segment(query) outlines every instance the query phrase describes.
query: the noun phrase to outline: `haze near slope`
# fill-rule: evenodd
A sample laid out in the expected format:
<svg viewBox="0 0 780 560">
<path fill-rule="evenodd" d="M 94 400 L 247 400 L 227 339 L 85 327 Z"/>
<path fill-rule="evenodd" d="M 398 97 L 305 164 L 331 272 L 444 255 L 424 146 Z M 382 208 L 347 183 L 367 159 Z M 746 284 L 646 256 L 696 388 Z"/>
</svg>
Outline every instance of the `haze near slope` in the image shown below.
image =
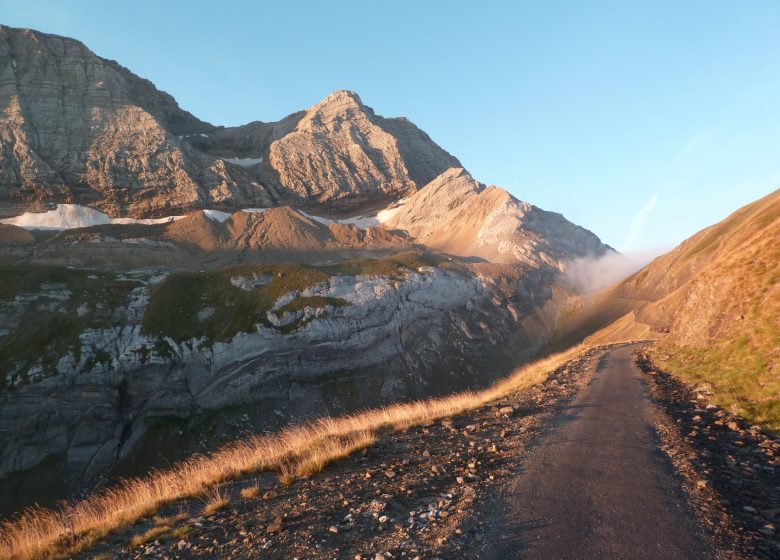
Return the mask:
<svg viewBox="0 0 780 560">
<path fill-rule="evenodd" d="M 395 199 L 416 189 L 458 162 L 408 120 L 379 118 L 354 92 L 336 92 L 306 111 L 296 113 L 276 123 L 256 122 L 233 128 L 215 127 L 180 109 L 173 98 L 113 61 L 100 58 L 76 40 L 30 30 L 0 27 L 0 217 L 43 208 L 56 202 L 80 203 L 98 208 L 113 216 L 150 217 L 205 207 L 234 209 L 289 204 L 338 203 L 338 208 L 361 205 L 376 199 Z"/>
<path fill-rule="evenodd" d="M 654 334 L 662 339 L 656 356 L 663 365 L 691 380 L 710 384 L 717 399 L 753 420 L 780 430 L 780 189 L 759 200 L 740 209 L 721 222 L 698 233 L 610 290 L 596 309 L 609 314 L 608 306 L 628 306 L 633 311 L 591 339 L 596 340 Z"/>
</svg>

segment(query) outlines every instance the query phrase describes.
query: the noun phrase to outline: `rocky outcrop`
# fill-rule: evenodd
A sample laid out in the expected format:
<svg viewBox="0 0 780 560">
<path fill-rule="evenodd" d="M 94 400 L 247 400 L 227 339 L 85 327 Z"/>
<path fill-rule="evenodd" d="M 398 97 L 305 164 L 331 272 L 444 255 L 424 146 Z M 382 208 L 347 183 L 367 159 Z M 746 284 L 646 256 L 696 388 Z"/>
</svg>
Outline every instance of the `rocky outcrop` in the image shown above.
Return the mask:
<svg viewBox="0 0 780 560">
<path fill-rule="evenodd" d="M 177 135 L 209 131 L 212 127 L 178 108 L 174 99 L 114 62 L 100 58 L 76 40 L 1 26 L 0 32 L 0 194 L 5 206 L 40 208 L 46 203 L 80 201 L 114 212 L 191 205 L 206 194 L 198 184 L 199 169 L 186 145 L 178 140 Z"/>
<path fill-rule="evenodd" d="M 526 202 L 519 201 L 503 189 L 494 186 L 488 187 L 478 182 L 463 168 L 453 168 L 446 171 L 413 195 L 398 210 L 391 210 L 392 216 L 384 223 L 387 228 L 405 230 L 412 236 L 432 249 L 460 256 L 481 257 L 491 262 L 520 264 L 535 269 L 551 268 L 557 271 L 563 270 L 565 261 L 575 258 L 600 256 L 612 249 L 604 244 L 591 232 L 568 221 L 561 214 L 545 211 Z"/>
<path fill-rule="evenodd" d="M 336 92 L 305 112 L 296 113 L 276 123 L 258 122 L 235 128 L 215 127 L 180 109 L 173 98 L 114 62 L 97 56 L 79 41 L 29 30 L 0 26 L 0 217 L 18 214 L 26 210 L 40 211 L 59 201 L 93 206 L 113 216 L 152 217 L 206 207 L 233 209 L 291 204 L 325 204 L 335 208 L 347 208 L 399 197 L 414 190 L 457 162 L 408 120 L 380 118 L 352 92 Z"/>
<path fill-rule="evenodd" d="M 107 468 L 130 456 L 139 466 L 151 461 L 141 453 L 151 428 L 166 423 L 181 431 L 165 433 L 167 449 L 190 452 L 206 445 L 203 419 L 208 417 L 212 431 L 226 430 L 234 421 L 257 430 L 288 418 L 358 409 L 410 397 L 434 394 L 485 383 L 494 375 L 499 375 L 519 354 L 530 352 L 533 348 L 518 346 L 517 308 L 487 281 L 474 274 L 423 266 L 420 271 L 388 276 L 333 276 L 306 289 L 280 296 L 268 316 L 274 320 L 224 341 L 159 339 L 142 330 L 141 321 L 149 300 L 149 284 L 132 289 L 109 327 L 86 327 L 78 336 L 80 348 L 62 355 L 52 370 L 35 366 L 6 374 L 6 389 L 0 401 L 0 472 L 4 475 L 38 466 L 49 457 L 65 457 L 60 466 L 76 481 L 94 483 Z M 74 295 L 61 285 L 42 284 L 40 292 L 4 303 L 5 332 L 13 331 L 30 311 L 44 305 L 52 312 Z M 237 277 L 231 282 L 236 289 L 252 291 L 272 280 L 267 276 L 255 281 Z M 289 307 L 296 300 L 340 303 Z M 203 321 L 215 311 L 206 307 L 197 314 Z M 89 304 L 81 304 L 79 308 L 89 313 Z M 153 436 L 162 437 L 156 427 Z"/>
<path fill-rule="evenodd" d="M 444 169 L 458 164 L 457 160 L 438 147 L 421 131 L 408 121 L 399 119 L 391 120 L 376 117 L 371 109 L 365 106 L 354 92 L 340 91 L 332 94 L 320 103 L 309 109 L 291 132 L 270 144 L 268 165 L 278 176 L 278 183 L 286 189 L 293 192 L 308 204 L 329 201 L 365 202 L 398 199 L 428 182 Z"/>
</svg>

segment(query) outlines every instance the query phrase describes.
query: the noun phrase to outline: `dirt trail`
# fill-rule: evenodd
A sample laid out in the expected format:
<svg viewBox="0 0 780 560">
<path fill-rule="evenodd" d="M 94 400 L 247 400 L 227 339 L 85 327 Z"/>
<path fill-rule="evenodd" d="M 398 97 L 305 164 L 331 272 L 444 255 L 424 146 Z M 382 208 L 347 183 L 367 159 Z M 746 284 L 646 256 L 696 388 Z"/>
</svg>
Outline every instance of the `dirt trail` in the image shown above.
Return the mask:
<svg viewBox="0 0 780 560">
<path fill-rule="evenodd" d="M 555 420 L 549 432 L 530 455 L 522 470 L 507 486 L 507 491 L 493 507 L 493 518 L 481 558 L 667 558 L 712 558 L 713 550 L 701 535 L 698 520 L 688 507 L 679 481 L 668 458 L 659 450 L 651 419 L 651 403 L 640 373 L 631 357 L 632 347 L 623 347 L 611 351 L 603 358 L 592 381 Z"/>
</svg>

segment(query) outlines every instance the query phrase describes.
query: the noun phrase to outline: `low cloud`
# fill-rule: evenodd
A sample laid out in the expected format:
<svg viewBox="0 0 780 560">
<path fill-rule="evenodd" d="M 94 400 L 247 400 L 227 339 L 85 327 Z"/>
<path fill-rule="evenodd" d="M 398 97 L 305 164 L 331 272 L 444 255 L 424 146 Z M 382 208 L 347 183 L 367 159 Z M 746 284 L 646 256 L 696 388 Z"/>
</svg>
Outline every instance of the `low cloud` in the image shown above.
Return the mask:
<svg viewBox="0 0 780 560">
<path fill-rule="evenodd" d="M 625 253 L 609 252 L 599 257 L 587 257 L 566 261 L 563 276 L 564 283 L 577 292 L 586 293 L 597 291 L 608 287 L 624 279 L 640 269 L 658 256 L 666 251 L 660 248 L 650 250 Z"/>
</svg>

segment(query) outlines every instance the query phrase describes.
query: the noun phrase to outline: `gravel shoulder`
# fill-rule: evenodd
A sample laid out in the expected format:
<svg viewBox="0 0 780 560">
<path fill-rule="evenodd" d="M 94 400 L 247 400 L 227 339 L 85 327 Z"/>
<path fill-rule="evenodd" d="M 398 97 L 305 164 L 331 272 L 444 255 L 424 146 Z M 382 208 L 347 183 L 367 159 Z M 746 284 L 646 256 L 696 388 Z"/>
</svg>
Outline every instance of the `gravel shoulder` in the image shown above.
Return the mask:
<svg viewBox="0 0 780 560">
<path fill-rule="evenodd" d="M 649 388 L 654 405 L 654 421 L 662 449 L 669 457 L 683 481 L 689 500 L 711 536 L 726 556 L 741 558 L 780 558 L 780 437 L 765 432 L 710 401 L 706 387 L 693 387 L 655 366 L 646 351 L 640 350 L 634 355 Z"/>
</svg>

